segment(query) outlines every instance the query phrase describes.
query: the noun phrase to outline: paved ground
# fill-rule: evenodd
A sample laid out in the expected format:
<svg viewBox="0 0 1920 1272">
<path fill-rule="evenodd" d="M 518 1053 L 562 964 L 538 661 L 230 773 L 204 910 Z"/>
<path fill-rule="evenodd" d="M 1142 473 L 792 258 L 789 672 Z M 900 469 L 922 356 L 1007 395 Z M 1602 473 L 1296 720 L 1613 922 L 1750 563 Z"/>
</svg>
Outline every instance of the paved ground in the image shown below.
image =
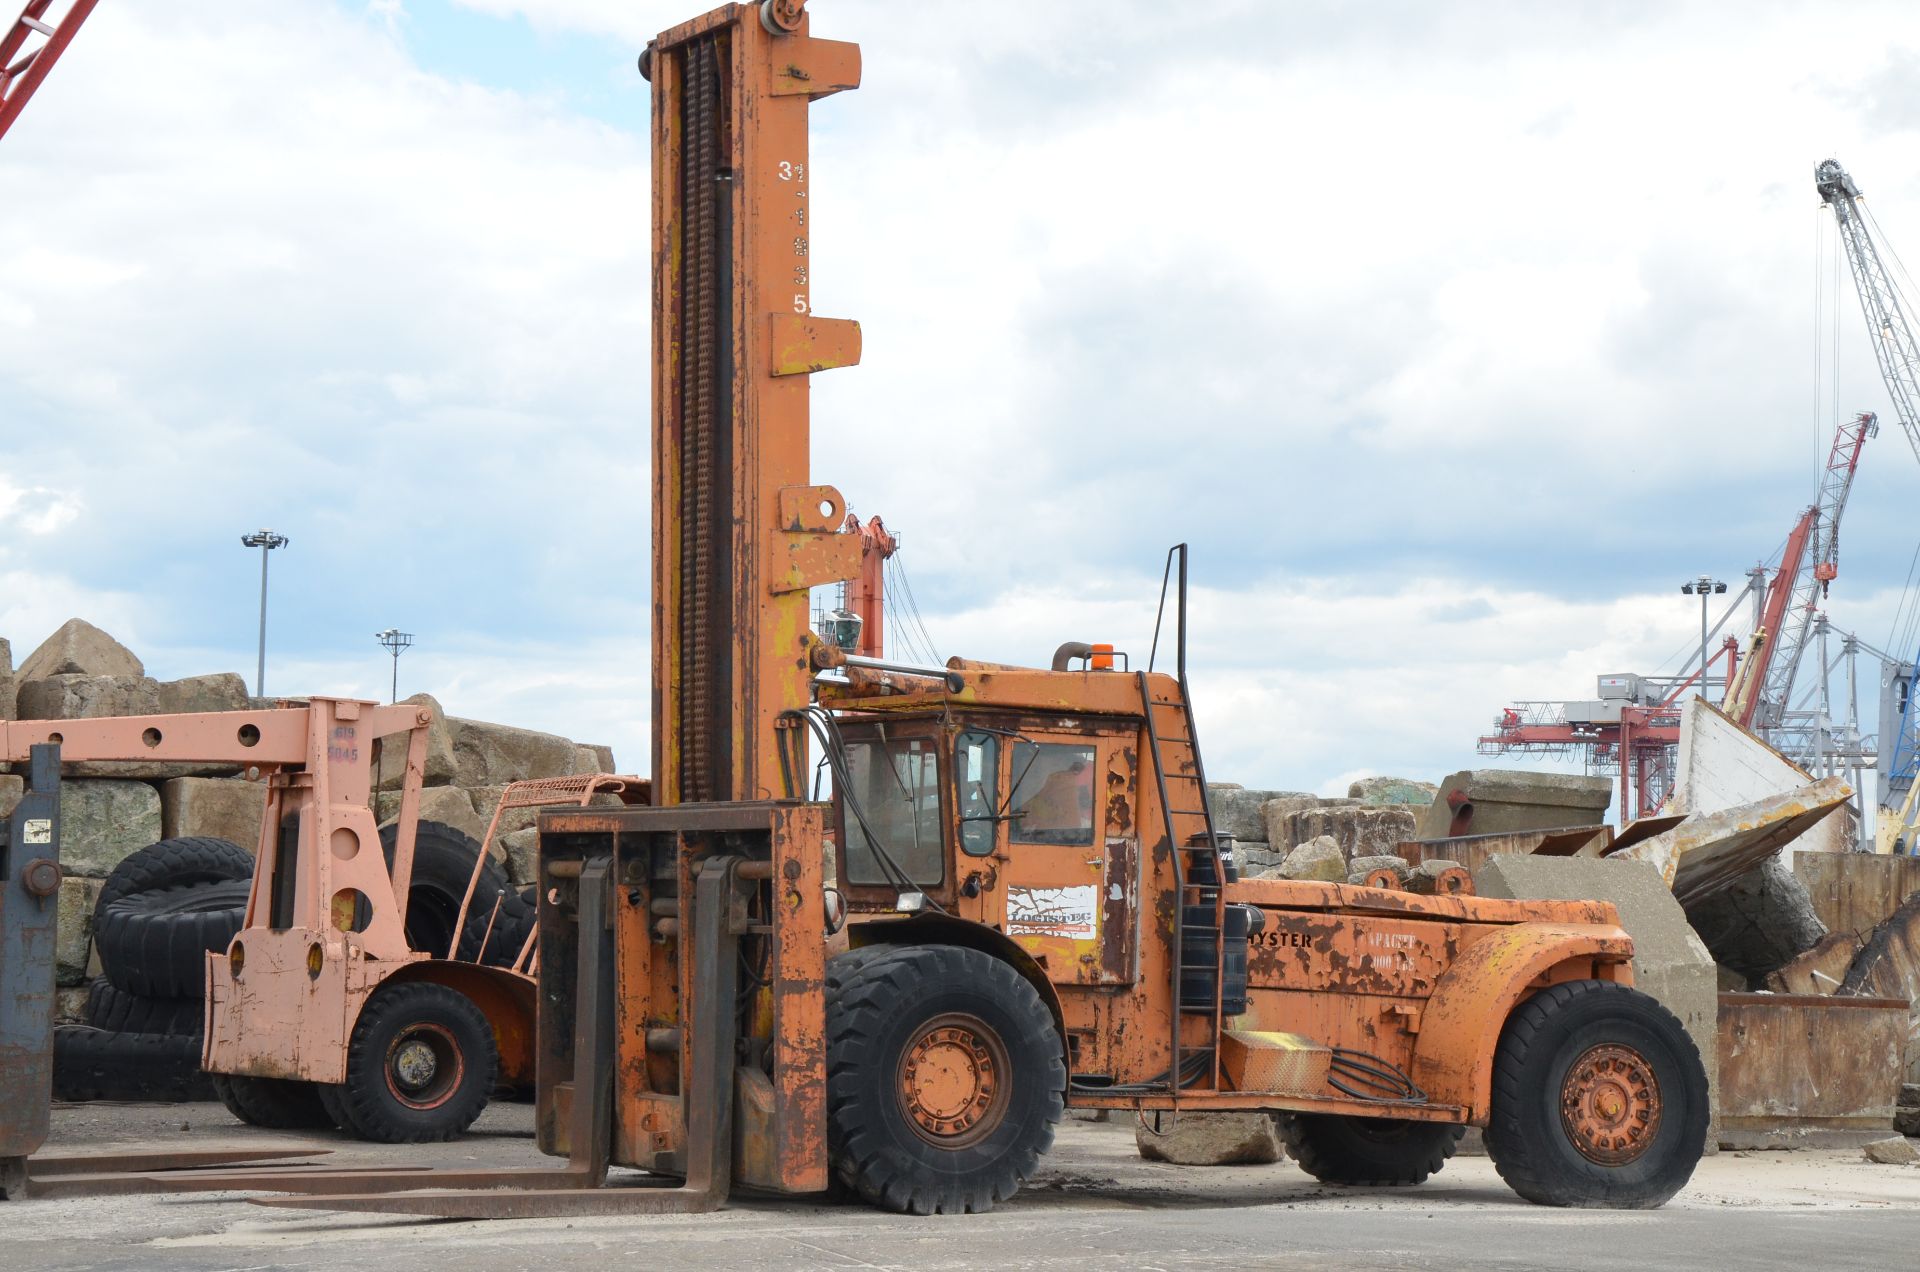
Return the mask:
<svg viewBox="0 0 1920 1272">
<path fill-rule="evenodd" d="M 1039 1178 L 1012 1203 L 987 1216 L 911 1219 L 808 1200 L 740 1197 L 721 1215 L 476 1224 L 266 1209 L 229 1194 L 0 1203 L 0 1269 L 219 1269 L 498 1270 L 579 1265 L 615 1267 L 1026 1269 L 1249 1267 L 1675 1269 L 1710 1267 L 1901 1268 L 1920 1261 L 1920 1167 L 1873 1166 L 1854 1152 L 1724 1154 L 1705 1160 L 1688 1189 L 1658 1213 L 1568 1212 L 1527 1205 L 1507 1191 L 1484 1158 L 1459 1158 L 1427 1186 L 1414 1190 L 1326 1189 L 1290 1165 L 1199 1170 L 1141 1162 L 1126 1124 L 1067 1123 Z M 214 1146 L 297 1138 L 334 1148 L 337 1165 L 420 1160 L 423 1150 L 378 1148 L 333 1135 L 298 1137 L 242 1129 L 218 1106 L 89 1106 L 56 1109 L 54 1149 Z M 511 1104 L 491 1109 L 472 1138 L 435 1150 L 436 1162 L 484 1165 L 541 1164 L 531 1145 L 529 1107 Z"/>
</svg>

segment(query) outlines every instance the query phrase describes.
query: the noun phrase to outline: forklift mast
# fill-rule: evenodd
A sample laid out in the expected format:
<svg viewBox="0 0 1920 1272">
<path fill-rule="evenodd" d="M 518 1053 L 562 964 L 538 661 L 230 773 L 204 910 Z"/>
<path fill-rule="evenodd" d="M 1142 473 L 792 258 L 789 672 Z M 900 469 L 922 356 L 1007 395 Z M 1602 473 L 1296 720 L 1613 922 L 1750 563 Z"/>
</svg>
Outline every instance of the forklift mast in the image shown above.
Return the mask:
<svg viewBox="0 0 1920 1272">
<path fill-rule="evenodd" d="M 838 532 L 847 512 L 841 494 L 809 478 L 809 384 L 811 372 L 858 363 L 859 324 L 813 314 L 808 106 L 815 99 L 858 86 L 859 47 L 811 37 L 799 2 L 724 6 L 662 34 L 642 57 L 653 91 L 653 165 L 653 774 L 656 805 L 781 797 L 780 748 L 786 735 L 804 772 L 804 732 L 781 715 L 808 706 L 817 640 L 810 628 L 809 588 L 858 575 L 860 541 Z"/>
</svg>

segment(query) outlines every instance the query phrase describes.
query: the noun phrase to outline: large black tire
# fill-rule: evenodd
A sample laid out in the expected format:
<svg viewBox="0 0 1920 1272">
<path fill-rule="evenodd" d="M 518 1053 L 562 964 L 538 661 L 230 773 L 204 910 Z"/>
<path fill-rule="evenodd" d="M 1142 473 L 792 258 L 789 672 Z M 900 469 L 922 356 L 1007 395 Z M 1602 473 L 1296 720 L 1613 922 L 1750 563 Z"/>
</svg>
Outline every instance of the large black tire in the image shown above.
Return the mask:
<svg viewBox="0 0 1920 1272">
<path fill-rule="evenodd" d="M 301 1081 L 214 1073 L 209 1076 L 215 1094 L 236 1118 L 250 1125 L 279 1130 L 332 1129 L 336 1123 L 321 1101 L 314 1083 Z"/>
<path fill-rule="evenodd" d="M 1488 1152 L 1502 1178 L 1522 1197 L 1540 1204 L 1592 1208 L 1652 1209 L 1661 1205 L 1687 1183 L 1704 1149 L 1709 1116 L 1706 1074 L 1697 1049 L 1679 1021 L 1650 995 L 1605 981 L 1574 981 L 1547 988 L 1515 1009 L 1504 1027 L 1494 1062 L 1491 1116 L 1485 1135 Z"/>
<path fill-rule="evenodd" d="M 464 832 L 437 822 L 422 820 L 417 825 L 405 928 L 410 949 L 445 958 L 453 933 L 453 927 L 480 853 L 480 845 Z M 522 942 L 533 918 L 519 892 L 513 889 L 501 867 L 490 859 L 481 869 L 455 956 L 499 967 L 511 964 L 520 946 L 510 935 L 518 930 Z M 386 861 L 391 869 L 398 828 L 390 824 L 379 831 Z M 500 909 L 491 938 L 486 935 L 496 896 L 500 898 Z"/>
<path fill-rule="evenodd" d="M 245 848 L 223 839 L 211 837 L 180 837 L 160 841 L 141 849 L 121 861 L 108 876 L 96 901 L 95 918 L 109 905 L 126 897 L 171 885 L 224 882 L 251 879 L 255 859 Z"/>
<path fill-rule="evenodd" d="M 1435 1173 L 1452 1157 L 1464 1133 L 1464 1127 L 1454 1124 L 1322 1114 L 1291 1114 L 1279 1116 L 1279 1129 L 1288 1153 L 1306 1172 L 1323 1182 L 1344 1185 L 1393 1186 L 1417 1185 Z"/>
<path fill-rule="evenodd" d="M 200 1068 L 201 1041 L 191 1036 L 141 1033 L 116 1033 L 85 1026 L 59 1026 L 54 1033 L 53 1098 L 66 1101 L 102 1100 L 176 1102 L 211 1100 L 214 1096 L 212 1085 Z"/>
<path fill-rule="evenodd" d="M 474 1002 L 448 987 L 424 982 L 403 982 L 378 989 L 363 1009 L 349 1045 L 346 1083 L 322 1097 L 325 1108 L 340 1115 L 342 1128 L 364 1139 L 387 1143 L 439 1142 L 460 1136 L 485 1108 L 497 1078 L 498 1060 L 492 1026 Z"/>
<path fill-rule="evenodd" d="M 857 950 L 830 963 L 826 999 L 828 1147 L 832 1173 L 847 1191 L 884 1210 L 917 1214 L 983 1212 L 1014 1195 L 1050 1146 L 1062 1112 L 1066 1076 L 1061 1043 L 1050 1013 L 1034 987 L 1011 966 L 981 951 L 951 946 L 902 946 L 877 955 Z"/>
<path fill-rule="evenodd" d="M 123 896 L 98 910 L 94 937 L 106 975 L 121 991 L 153 998 L 204 998 L 205 954 L 224 950 L 243 925 L 250 884 L 239 881 L 177 884 Z"/>
<path fill-rule="evenodd" d="M 198 998 L 152 998 L 129 993 L 118 988 L 103 976 L 91 982 L 85 1008 L 86 1024 L 111 1032 L 171 1034 L 199 1038 L 204 1032 L 204 1003 Z"/>
</svg>

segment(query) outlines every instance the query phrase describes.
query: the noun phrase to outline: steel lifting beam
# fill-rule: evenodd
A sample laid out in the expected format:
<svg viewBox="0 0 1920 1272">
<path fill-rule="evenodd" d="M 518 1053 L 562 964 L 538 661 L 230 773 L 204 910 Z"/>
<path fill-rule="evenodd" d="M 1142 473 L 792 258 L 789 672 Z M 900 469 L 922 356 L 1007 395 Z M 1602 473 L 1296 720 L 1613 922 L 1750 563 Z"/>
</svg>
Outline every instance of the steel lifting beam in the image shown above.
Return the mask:
<svg viewBox="0 0 1920 1272">
<path fill-rule="evenodd" d="M 48 22 L 47 15 L 57 0 L 30 0 L 0 40 L 0 134 L 3 138 L 94 8 L 98 0 L 75 0 L 63 17 Z"/>
</svg>

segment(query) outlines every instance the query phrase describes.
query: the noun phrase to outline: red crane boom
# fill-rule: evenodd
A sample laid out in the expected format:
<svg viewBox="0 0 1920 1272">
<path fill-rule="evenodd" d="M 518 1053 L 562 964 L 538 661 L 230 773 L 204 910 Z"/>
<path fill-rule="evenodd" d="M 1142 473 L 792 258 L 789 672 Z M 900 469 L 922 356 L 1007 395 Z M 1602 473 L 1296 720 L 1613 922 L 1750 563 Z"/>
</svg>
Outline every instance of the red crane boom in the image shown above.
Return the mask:
<svg viewBox="0 0 1920 1272">
<path fill-rule="evenodd" d="M 57 0 L 28 0 L 20 14 L 0 38 L 0 138 L 4 137 L 96 5 L 97 0 L 74 0 L 63 17 L 50 21 L 47 16 Z"/>
</svg>

